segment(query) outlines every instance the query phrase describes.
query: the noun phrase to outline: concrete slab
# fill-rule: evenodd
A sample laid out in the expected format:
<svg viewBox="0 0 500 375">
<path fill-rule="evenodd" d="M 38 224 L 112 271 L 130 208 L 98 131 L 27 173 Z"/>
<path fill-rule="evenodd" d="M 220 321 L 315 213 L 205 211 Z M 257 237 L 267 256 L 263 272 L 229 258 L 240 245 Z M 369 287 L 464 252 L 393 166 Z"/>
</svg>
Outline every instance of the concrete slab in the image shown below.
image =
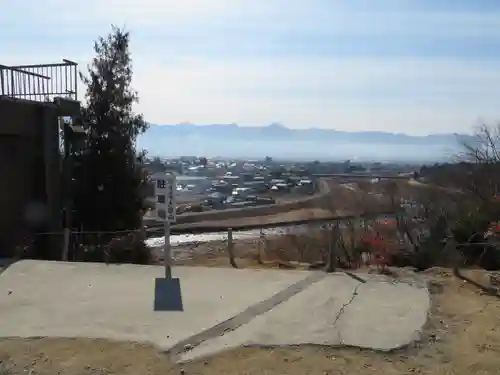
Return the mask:
<svg viewBox="0 0 500 375">
<path fill-rule="evenodd" d="M 371 280 L 359 288 L 358 295 L 349 305 L 341 316 L 338 322 L 340 344 L 382 350 L 390 350 L 405 346 L 420 337 L 422 328 L 426 322 L 430 304 L 430 299 L 428 291 L 425 287 L 413 285 L 403 282 L 389 282 L 382 280 Z"/>
<path fill-rule="evenodd" d="M 154 278 L 163 276 L 163 268 L 158 266 L 112 265 L 89 263 L 68 263 L 25 260 L 10 266 L 0 277 L 0 336 L 30 337 L 35 336 L 70 337 L 89 337 L 151 342 L 166 350 L 178 342 L 224 321 L 309 276 L 310 272 L 262 270 L 243 270 L 190 267 L 174 267 L 172 276 L 180 278 L 184 305 L 184 312 L 153 312 Z"/>
<path fill-rule="evenodd" d="M 179 355 L 178 359 L 185 361 L 214 354 L 220 351 L 238 346 L 282 346 L 303 344 L 346 345 L 383 350 L 388 350 L 406 345 L 416 338 L 426 321 L 430 302 L 427 289 L 420 284 L 393 281 L 386 277 L 363 275 L 357 279 L 341 273 L 327 275 L 320 272 L 259 270 L 243 270 L 190 267 L 175 267 L 172 276 L 180 278 L 185 310 L 181 312 L 153 312 L 154 279 L 163 276 L 163 268 L 156 266 L 116 265 L 30 261 L 23 261 L 10 266 L 0 277 L 0 337 L 16 336 L 21 337 L 45 336 L 52 337 L 89 337 L 150 342 Z"/>
<path fill-rule="evenodd" d="M 370 280 L 370 275 L 364 275 L 368 281 L 364 284 L 344 274 L 333 274 L 314 284 L 276 307 L 266 314 L 258 316 L 249 323 L 233 331 L 203 343 L 192 350 L 181 354 L 180 361 L 187 361 L 214 354 L 221 351 L 239 346 L 282 346 L 304 344 L 337 345 L 345 345 L 382 350 L 389 350 L 407 345 L 417 338 L 421 329 L 426 322 L 430 301 L 427 289 L 404 283 L 389 282 L 385 279 Z"/>
</svg>

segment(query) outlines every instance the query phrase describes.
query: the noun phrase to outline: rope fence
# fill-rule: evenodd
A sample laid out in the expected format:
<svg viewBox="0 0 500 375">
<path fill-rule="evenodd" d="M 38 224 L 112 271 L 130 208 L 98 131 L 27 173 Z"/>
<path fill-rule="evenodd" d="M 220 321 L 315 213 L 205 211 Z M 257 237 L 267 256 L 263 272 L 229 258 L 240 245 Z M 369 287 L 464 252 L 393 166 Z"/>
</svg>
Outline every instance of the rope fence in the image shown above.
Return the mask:
<svg viewBox="0 0 500 375">
<path fill-rule="evenodd" d="M 37 232 L 24 237 L 15 248 L 13 256 L 16 258 L 35 258 L 39 257 L 45 259 L 61 259 L 71 261 L 83 261 L 137 263 L 149 263 L 148 250 L 144 241 L 146 237 L 144 229 L 139 228 L 137 229 L 114 231 L 81 231 L 75 230 L 67 232 L 62 231 L 52 232 Z"/>
<path fill-rule="evenodd" d="M 329 248 L 327 237 L 335 223 L 350 217 L 336 218 L 334 223 L 330 219 L 290 222 L 281 222 L 264 225 L 249 225 L 237 228 L 220 227 L 193 228 L 183 228 L 177 231 L 174 225 L 170 238 L 174 261 L 184 262 L 201 256 L 216 257 L 229 252 L 237 254 L 229 258 L 252 258 L 261 263 L 260 258 L 276 258 L 300 262 L 314 262 L 324 260 Z M 69 232 L 69 245 L 66 259 L 70 261 L 82 261 L 131 262 L 138 259 L 142 262 L 156 262 L 162 260 L 165 241 L 162 227 L 144 227 L 129 230 L 109 231 L 96 231 L 74 230 Z M 40 248 L 47 249 L 41 251 L 45 258 L 60 259 L 65 242 L 65 231 L 39 232 L 25 238 L 15 249 L 15 257 L 35 257 L 40 253 Z"/>
<path fill-rule="evenodd" d="M 446 237 L 441 235 L 443 246 L 434 243 L 434 248 L 429 251 L 423 245 L 429 235 L 429 224 L 420 218 L 401 211 L 383 213 L 346 216 L 305 221 L 250 225 L 233 228 L 223 227 L 205 227 L 172 229 L 170 239 L 173 264 L 231 266 L 236 268 L 247 267 L 273 267 L 291 269 L 314 269 L 324 267 L 350 269 L 372 266 L 383 269 L 392 266 L 424 267 L 426 262 L 455 264 L 444 258 L 448 256 L 456 256 L 457 252 L 442 250 Z M 69 248 L 67 261 L 91 261 L 113 263 L 162 264 L 165 243 L 163 227 L 144 227 L 129 230 L 109 231 L 73 231 L 69 233 Z M 16 257 L 42 257 L 46 259 L 60 259 L 65 237 L 64 231 L 54 232 L 39 232 L 28 238 L 16 248 Z M 460 251 L 466 245 L 469 256 L 468 264 L 479 264 L 482 260 L 493 256 L 490 250 L 474 255 L 473 248 L 498 248 L 498 243 L 490 240 L 457 245 Z M 40 247 L 48 248 L 45 253 L 39 251 Z M 419 255 L 423 263 L 415 260 Z"/>
</svg>

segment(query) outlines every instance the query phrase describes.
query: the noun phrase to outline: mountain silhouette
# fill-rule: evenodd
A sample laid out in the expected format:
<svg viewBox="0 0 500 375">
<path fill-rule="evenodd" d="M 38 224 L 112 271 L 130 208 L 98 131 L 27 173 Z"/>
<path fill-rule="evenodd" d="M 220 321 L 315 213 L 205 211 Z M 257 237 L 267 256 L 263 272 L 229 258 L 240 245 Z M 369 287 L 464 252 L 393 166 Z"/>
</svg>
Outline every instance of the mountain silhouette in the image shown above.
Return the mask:
<svg viewBox="0 0 500 375">
<path fill-rule="evenodd" d="M 291 129 L 279 123 L 275 123 L 265 126 L 239 126 L 235 124 L 222 124 L 200 125 L 183 123 L 174 125 L 161 125 L 151 124 L 150 128 L 139 140 L 139 147 L 146 149 L 151 154 L 162 156 L 196 155 L 238 157 L 257 157 L 270 156 L 291 159 L 295 158 L 330 159 L 357 158 L 379 160 L 433 160 L 440 161 L 457 153 L 462 143 L 472 141 L 472 136 L 464 134 L 434 134 L 422 136 L 414 136 L 402 133 L 394 133 L 378 131 L 369 131 L 351 132 L 317 128 L 299 129 Z"/>
</svg>

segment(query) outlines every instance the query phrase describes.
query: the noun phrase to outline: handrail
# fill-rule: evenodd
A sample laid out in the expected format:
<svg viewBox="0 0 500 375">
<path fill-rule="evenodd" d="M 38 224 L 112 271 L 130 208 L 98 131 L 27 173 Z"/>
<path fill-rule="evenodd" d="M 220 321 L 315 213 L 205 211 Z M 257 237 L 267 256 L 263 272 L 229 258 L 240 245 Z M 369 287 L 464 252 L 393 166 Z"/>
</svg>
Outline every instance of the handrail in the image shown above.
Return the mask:
<svg viewBox="0 0 500 375">
<path fill-rule="evenodd" d="M 51 78 L 40 74 L 28 71 L 23 70 L 17 67 L 8 66 L 0 64 L 0 69 L 6 69 L 14 71 L 20 73 L 25 74 L 36 77 L 49 80 Z"/>
<path fill-rule="evenodd" d="M 327 223 L 339 221 L 358 219 L 365 219 L 376 218 L 381 216 L 396 215 L 404 210 L 390 210 L 371 213 L 367 213 L 346 215 L 338 215 L 329 217 L 305 219 L 299 220 L 268 223 L 263 223 L 239 225 L 206 225 L 187 224 L 173 225 L 171 228 L 171 234 L 198 234 L 218 232 L 222 232 L 231 229 L 234 231 L 243 231 L 259 229 L 268 229 L 284 227 L 288 227 L 306 225 Z M 147 232 L 163 231 L 163 223 L 159 223 L 147 228 Z"/>
<path fill-rule="evenodd" d="M 42 102 L 51 101 L 60 96 L 69 97 L 74 100 L 77 100 L 77 92 L 78 80 L 77 63 L 64 59 L 62 63 L 49 64 L 21 65 L 14 66 L 0 65 L 0 96 Z"/>
</svg>

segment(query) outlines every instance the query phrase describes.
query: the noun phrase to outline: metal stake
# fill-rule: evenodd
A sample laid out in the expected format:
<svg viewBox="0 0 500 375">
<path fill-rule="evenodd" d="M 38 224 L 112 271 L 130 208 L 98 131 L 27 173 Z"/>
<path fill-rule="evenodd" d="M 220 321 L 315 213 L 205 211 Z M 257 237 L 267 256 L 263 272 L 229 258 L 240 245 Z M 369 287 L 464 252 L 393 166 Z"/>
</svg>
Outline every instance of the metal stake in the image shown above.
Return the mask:
<svg viewBox="0 0 500 375">
<path fill-rule="evenodd" d="M 164 243 L 165 241 L 164 248 L 164 256 L 165 278 L 167 279 L 171 279 L 172 277 L 171 266 L 171 260 L 170 227 L 170 222 L 171 221 L 167 220 L 164 223 Z"/>
</svg>

